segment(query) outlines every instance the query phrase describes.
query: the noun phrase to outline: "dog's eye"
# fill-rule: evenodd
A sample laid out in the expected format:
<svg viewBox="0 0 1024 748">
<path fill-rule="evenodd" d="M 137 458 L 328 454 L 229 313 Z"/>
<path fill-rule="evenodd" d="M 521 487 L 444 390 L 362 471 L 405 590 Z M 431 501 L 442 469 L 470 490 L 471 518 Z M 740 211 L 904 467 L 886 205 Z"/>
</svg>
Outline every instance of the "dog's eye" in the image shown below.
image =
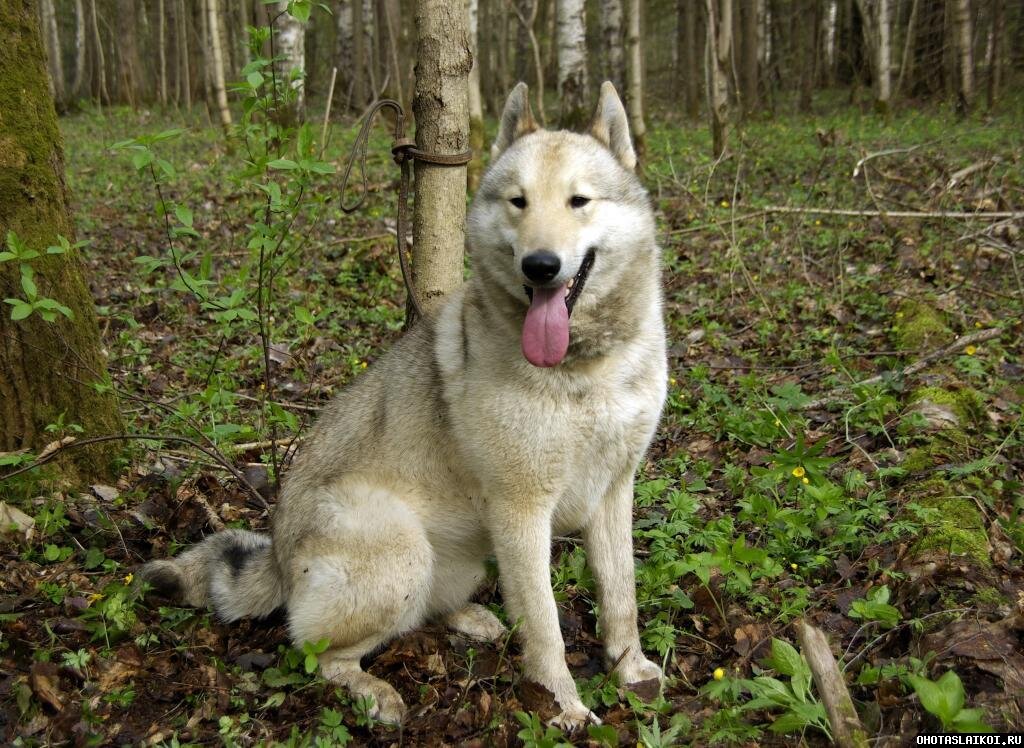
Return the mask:
<svg viewBox="0 0 1024 748">
<path fill-rule="evenodd" d="M 579 195 L 575 195 L 570 198 L 570 206 L 575 209 L 584 207 L 586 205 L 592 200 L 587 197 Z"/>
<path fill-rule="evenodd" d="M 509 199 L 509 202 L 515 207 L 520 210 L 525 209 L 527 205 L 527 201 L 525 197 L 521 196 L 517 196 Z"/>
</svg>

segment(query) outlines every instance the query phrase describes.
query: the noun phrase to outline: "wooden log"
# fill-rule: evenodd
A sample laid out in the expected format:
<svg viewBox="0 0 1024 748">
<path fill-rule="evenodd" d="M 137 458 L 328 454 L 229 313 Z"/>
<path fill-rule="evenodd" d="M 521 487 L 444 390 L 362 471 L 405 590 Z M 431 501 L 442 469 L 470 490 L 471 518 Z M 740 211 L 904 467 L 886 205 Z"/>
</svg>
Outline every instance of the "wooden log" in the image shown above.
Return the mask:
<svg viewBox="0 0 1024 748">
<path fill-rule="evenodd" d="M 860 721 L 844 680 L 829 646 L 827 638 L 822 631 L 804 620 L 799 620 L 795 627 L 802 652 L 810 667 L 815 684 L 826 710 L 835 743 L 842 748 L 868 748 L 868 737 Z"/>
</svg>

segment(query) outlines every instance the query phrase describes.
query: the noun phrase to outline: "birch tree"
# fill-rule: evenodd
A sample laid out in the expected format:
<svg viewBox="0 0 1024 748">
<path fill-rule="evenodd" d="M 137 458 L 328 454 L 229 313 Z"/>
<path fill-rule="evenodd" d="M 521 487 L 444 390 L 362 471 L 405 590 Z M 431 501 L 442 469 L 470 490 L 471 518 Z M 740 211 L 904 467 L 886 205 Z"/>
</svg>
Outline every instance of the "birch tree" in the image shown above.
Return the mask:
<svg viewBox="0 0 1024 748">
<path fill-rule="evenodd" d="M 601 37 L 604 54 L 604 77 L 612 82 L 618 92 L 622 93 L 626 92 L 625 69 L 625 56 L 623 50 L 623 9 L 622 0 L 601 0 L 600 6 Z"/>
<path fill-rule="evenodd" d="M 417 148 L 432 153 L 448 154 L 464 152 L 469 143 L 468 78 L 472 62 L 467 34 L 464 0 L 417 0 L 415 8 L 417 40 L 415 92 L 413 101 Z M 437 309 L 445 295 L 461 285 L 463 277 L 467 176 L 465 167 L 440 166 L 417 162 L 415 166 L 415 198 L 413 222 L 413 279 L 417 294 L 426 312 Z"/>
<path fill-rule="evenodd" d="M 692 0 L 677 0 L 677 53 L 676 57 L 677 75 L 681 82 L 682 103 L 688 117 L 696 119 L 699 113 L 700 85 L 700 75 L 697 50 L 699 37 L 697 33 L 698 19 L 698 5 Z"/>
<path fill-rule="evenodd" d="M 863 20 L 863 30 L 865 45 L 868 50 L 875 81 L 875 97 L 876 109 L 882 113 L 888 113 L 891 100 L 891 24 L 889 0 L 856 0 Z"/>
<path fill-rule="evenodd" d="M 224 69 L 224 60 L 222 39 L 220 31 L 220 0 L 206 0 L 206 8 L 208 15 L 207 27 L 208 25 L 210 47 L 208 60 L 211 70 L 211 81 L 216 99 L 217 109 L 222 128 L 227 132 L 232 124 L 232 117 L 227 98 Z"/>
<path fill-rule="evenodd" d="M 286 111 L 279 113 L 287 119 L 301 120 L 304 112 L 305 99 L 304 94 L 305 46 L 305 26 L 302 20 L 287 12 L 288 2 L 279 2 L 278 13 L 274 23 L 276 33 L 275 54 L 281 60 L 278 64 L 278 73 L 289 85 L 295 94 L 291 105 L 286 107 Z"/>
<path fill-rule="evenodd" d="M 33 296 L 52 298 L 70 309 L 70 317 L 57 313 L 55 321 L 45 321 L 36 310 L 19 320 L 6 303 L 0 311 L 0 451 L 39 450 L 55 438 L 45 427 L 60 420 L 83 427 L 82 437 L 120 433 L 121 421 L 115 400 L 106 384 L 107 379 L 93 302 L 83 276 L 80 256 L 76 248 L 57 254 L 47 253 L 47 246 L 59 245 L 58 234 L 74 242 L 74 228 L 64 175 L 63 154 L 56 113 L 49 95 L 42 39 L 32 3 L 0 0 L 0 23 L 5 39 L 0 46 L 0 169 L 0 237 L 9 237 L 7 250 L 16 243 L 41 255 L 23 262 L 0 262 L 0 297 L 28 300 Z M 110 476 L 117 449 L 112 443 L 73 453 L 76 462 L 59 464 L 63 477 L 89 480 Z M 24 283 L 28 266 L 31 284 Z"/>
<path fill-rule="evenodd" d="M 557 40 L 558 92 L 561 100 L 560 127 L 579 130 L 587 120 L 588 113 L 587 108 L 588 81 L 587 70 L 584 0 L 557 0 Z"/>
<path fill-rule="evenodd" d="M 158 65 L 159 99 L 161 105 L 166 106 L 167 102 L 167 76 L 166 53 L 166 29 L 165 0 L 158 0 Z"/>
<path fill-rule="evenodd" d="M 336 28 L 335 63 L 339 71 L 341 87 L 345 92 L 346 109 L 352 102 L 354 80 L 358 73 L 355 68 L 354 53 L 354 31 L 353 0 L 340 0 L 334 9 Z"/>
<path fill-rule="evenodd" d="M 742 98 L 742 106 L 745 114 L 750 114 L 756 111 L 760 104 L 759 97 L 759 76 L 760 72 L 759 57 L 759 29 L 762 19 L 760 14 L 763 6 L 760 2 L 752 1 L 740 4 L 741 28 L 740 50 L 741 48 L 740 83 Z"/>
<path fill-rule="evenodd" d="M 97 0 L 90 0 L 90 17 L 93 35 L 94 55 L 96 74 L 96 99 L 101 103 L 110 103 L 110 98 L 106 83 L 106 68 L 102 40 L 97 15 Z"/>
<path fill-rule="evenodd" d="M 724 154 L 727 144 L 727 128 L 729 120 L 729 74 L 732 49 L 732 0 L 706 0 L 707 19 L 706 56 L 708 105 L 713 144 L 713 154 L 716 159 Z"/>
<path fill-rule="evenodd" d="M 519 23 L 517 38 L 517 80 L 525 81 L 527 76 L 525 71 L 529 64 L 522 40 L 524 36 L 529 45 L 532 58 L 534 73 L 534 84 L 533 88 L 536 96 L 536 111 L 538 120 L 542 126 L 546 126 L 546 113 L 544 103 L 545 75 L 540 44 L 534 30 L 540 4 L 537 0 L 520 0 L 510 5 Z"/>
<path fill-rule="evenodd" d="M 955 33 L 958 67 L 958 110 L 963 114 L 968 113 L 973 105 L 974 95 L 974 70 L 972 21 L 970 0 L 955 0 L 955 6 L 953 19 Z"/>
<path fill-rule="evenodd" d="M 646 128 L 643 111 L 643 66 L 641 30 L 641 9 L 640 0 L 627 0 L 627 33 L 626 38 L 628 58 L 628 82 L 627 99 L 629 123 L 632 134 L 638 162 L 642 163 L 646 153 Z"/>
</svg>

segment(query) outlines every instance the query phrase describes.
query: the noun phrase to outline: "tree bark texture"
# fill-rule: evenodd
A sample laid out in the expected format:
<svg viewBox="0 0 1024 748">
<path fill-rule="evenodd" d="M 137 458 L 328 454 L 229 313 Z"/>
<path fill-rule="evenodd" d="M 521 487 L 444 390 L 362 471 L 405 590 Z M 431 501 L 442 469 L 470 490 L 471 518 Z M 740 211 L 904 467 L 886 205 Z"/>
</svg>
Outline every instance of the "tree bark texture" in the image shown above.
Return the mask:
<svg viewBox="0 0 1024 748">
<path fill-rule="evenodd" d="M 97 15 L 97 0 L 90 0 L 90 13 L 95 54 L 94 56 L 96 68 L 96 99 L 101 103 L 111 103 L 106 81 L 106 67 L 102 39 L 100 32 Z"/>
<path fill-rule="evenodd" d="M 677 0 L 677 33 L 679 48 L 677 56 L 678 77 L 681 81 L 683 104 L 686 115 L 695 120 L 699 115 L 701 87 L 701 75 L 698 52 L 698 40 L 703 37 L 697 31 L 699 19 L 699 5 L 693 0 Z"/>
<path fill-rule="evenodd" d="M 177 54 L 179 69 L 178 77 L 181 83 L 182 96 L 184 104 L 186 110 L 190 110 L 192 105 L 190 62 L 188 40 L 188 23 L 185 10 L 185 0 L 177 0 L 177 22 L 178 26 L 177 33 Z"/>
<path fill-rule="evenodd" d="M 473 158 L 468 167 L 468 185 L 471 192 L 476 190 L 483 167 L 484 129 L 480 76 L 478 32 L 479 22 L 479 0 L 466 0 L 468 35 L 472 57 L 472 68 L 469 74 L 468 93 L 470 147 L 473 151 Z"/>
<path fill-rule="evenodd" d="M 959 111 L 964 114 L 968 113 L 972 108 L 974 97 L 974 70 L 972 20 L 970 0 L 955 0 L 954 21 L 958 67 L 958 90 L 957 95 Z"/>
<path fill-rule="evenodd" d="M 415 14 L 417 41 L 415 92 L 413 106 L 416 124 L 416 144 L 419 149 L 437 154 L 455 154 L 467 150 L 469 142 L 468 77 L 473 62 L 466 26 L 466 16 L 463 0 L 417 0 Z M 443 297 L 461 285 L 463 278 L 467 176 L 465 167 L 441 166 L 415 162 L 415 200 L 413 222 L 414 240 L 412 265 L 414 285 L 421 303 L 428 314 L 439 307 Z"/>
<path fill-rule="evenodd" d="M 601 0 L 600 5 L 601 38 L 603 50 L 604 72 L 605 78 L 611 81 L 621 96 L 626 92 L 625 70 L 626 66 L 623 45 L 624 32 L 623 27 L 623 0 Z"/>
<path fill-rule="evenodd" d="M 121 99 L 127 101 L 134 109 L 144 97 L 145 93 L 142 88 L 142 68 L 138 45 L 139 32 L 136 0 L 118 0 L 116 25 L 118 37 L 116 48 L 120 61 L 117 79 L 122 92 Z"/>
<path fill-rule="evenodd" d="M 166 28 L 165 0 L 158 0 L 158 72 L 159 100 L 162 106 L 166 106 L 167 102 Z"/>
<path fill-rule="evenodd" d="M 557 0 L 558 92 L 561 100 L 560 127 L 572 129 L 581 129 L 588 120 L 588 78 L 587 73 L 585 9 L 584 0 Z"/>
<path fill-rule="evenodd" d="M 58 233 L 74 242 L 74 229 L 64 177 L 63 151 L 54 107 L 49 96 L 42 41 L 33 4 L 24 0 L 0 0 L 0 28 L 4 28 L 4 44 L 0 45 L 0 237 L 13 230 L 27 246 L 45 253 L 32 262 L 40 294 L 56 299 L 73 310 L 73 320 L 60 316 L 51 324 L 34 314 L 22 321 L 11 321 L 7 306 L 0 315 L 0 451 L 39 449 L 54 438 L 43 429 L 63 415 L 65 423 L 82 425 L 85 437 L 119 432 L 122 428 L 116 401 L 109 391 L 103 395 L 92 386 L 106 381 L 106 371 L 92 299 L 83 277 L 79 252 L 45 255 L 46 246 L 56 243 Z M 113 444 L 70 453 L 58 468 L 69 480 L 109 477 L 118 448 Z M 18 262 L 0 263 L 0 297 L 23 297 Z"/>
<path fill-rule="evenodd" d="M 643 56 L 641 30 L 641 0 L 626 0 L 626 16 L 627 24 L 626 41 L 628 60 L 627 72 L 628 76 L 627 102 L 629 123 L 632 134 L 638 162 L 642 164 L 646 154 L 646 128 L 643 110 L 644 81 L 643 76 Z"/>
<path fill-rule="evenodd" d="M 72 97 L 82 96 L 85 83 L 86 61 L 86 21 L 83 0 L 74 0 L 75 18 L 75 65 L 73 82 L 70 93 Z"/>
<path fill-rule="evenodd" d="M 54 0 L 40 0 L 40 8 L 45 45 L 46 59 L 51 93 L 58 109 L 62 111 L 66 106 L 66 95 L 60 42 Z"/>
<path fill-rule="evenodd" d="M 729 74 L 732 49 L 732 0 L 706 0 L 707 16 L 707 37 L 706 52 L 708 79 L 708 105 L 713 144 L 713 154 L 716 159 L 724 154 L 727 144 L 727 129 L 729 121 Z"/>
<path fill-rule="evenodd" d="M 298 121 L 303 117 L 305 101 L 304 90 L 305 53 L 305 28 L 303 23 L 285 11 L 287 3 L 282 1 L 277 7 L 278 14 L 275 23 L 275 54 L 280 60 L 277 71 L 280 81 L 289 82 L 295 94 L 294 103 L 288 111 L 279 113 L 287 120 Z"/>
<path fill-rule="evenodd" d="M 991 34 L 989 51 L 987 63 L 987 105 L 990 110 L 994 107 L 998 97 L 1002 76 L 1003 44 L 1004 33 L 1003 26 L 1005 22 L 1005 0 L 993 0 Z"/>
<path fill-rule="evenodd" d="M 345 109 L 352 105 L 353 90 L 356 74 L 354 56 L 354 29 L 353 0 L 340 0 L 334 8 L 336 23 L 335 63 L 339 72 L 339 89 L 345 92 Z"/>
<path fill-rule="evenodd" d="M 218 114 L 221 125 L 225 132 L 232 126 L 232 116 L 228 103 L 225 80 L 223 45 L 220 30 L 221 15 L 220 10 L 220 0 L 207 0 L 209 38 L 210 44 L 208 62 L 211 68 L 211 82 L 215 95 Z"/>
<path fill-rule="evenodd" d="M 534 31 L 539 4 L 536 0 L 526 0 L 511 7 L 519 23 L 519 31 L 526 34 L 532 55 L 534 71 L 534 78 L 532 86 L 536 101 L 535 112 L 538 122 L 545 128 L 547 121 L 544 100 L 545 77 L 540 45 Z M 526 75 L 517 75 L 518 81 L 526 81 Z M 519 44 L 517 35 L 517 50 L 519 50 Z"/>
<path fill-rule="evenodd" d="M 741 27 L 742 31 L 740 47 L 741 51 L 740 81 L 743 111 L 748 115 L 756 111 L 760 105 L 759 96 L 759 52 L 758 48 L 760 19 L 759 12 L 759 2 L 747 2 L 740 5 Z"/>
</svg>

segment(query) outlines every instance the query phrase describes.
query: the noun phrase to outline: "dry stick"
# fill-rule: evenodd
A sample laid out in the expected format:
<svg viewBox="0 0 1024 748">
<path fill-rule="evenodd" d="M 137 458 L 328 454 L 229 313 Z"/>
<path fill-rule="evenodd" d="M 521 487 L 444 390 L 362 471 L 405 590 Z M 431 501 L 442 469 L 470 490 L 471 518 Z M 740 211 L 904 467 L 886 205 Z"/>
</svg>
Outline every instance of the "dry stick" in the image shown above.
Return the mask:
<svg viewBox="0 0 1024 748">
<path fill-rule="evenodd" d="M 1004 332 L 999 328 L 987 328 L 961 337 L 952 343 L 940 349 L 935 350 L 900 370 L 894 377 L 904 379 L 924 369 L 933 362 L 952 354 L 971 345 L 997 338 Z M 839 387 L 826 394 L 807 403 L 803 406 L 804 410 L 819 408 L 836 400 L 840 394 L 853 387 L 875 384 L 881 382 L 885 375 L 877 375 L 864 380 Z"/>
<path fill-rule="evenodd" d="M 922 219 L 937 218 L 991 220 L 1024 218 L 1024 211 L 982 212 L 942 211 L 897 211 L 820 208 L 801 208 L 785 206 L 766 206 L 762 211 L 768 213 L 799 214 L 814 214 L 871 217 L 914 218 Z"/>
<path fill-rule="evenodd" d="M 332 105 L 333 97 L 335 86 L 337 71 L 336 65 L 332 70 L 328 96 L 324 116 L 322 128 L 321 143 L 319 154 L 322 159 L 327 143 L 327 133 Z"/>
<path fill-rule="evenodd" d="M 256 488 L 232 465 L 212 450 L 187 437 L 122 433 L 79 439 L 65 436 L 54 449 L 52 444 L 32 463 L 0 476 L 0 483 L 47 463 L 69 449 L 113 441 L 155 441 L 189 445 L 224 467 L 265 509 L 270 510 L 270 506 Z"/>
<path fill-rule="evenodd" d="M 819 629 L 803 620 L 799 620 L 796 625 L 797 636 L 802 652 L 810 667 L 815 684 L 823 702 L 832 729 L 834 742 L 841 748 L 867 748 L 869 744 L 867 734 L 860 721 L 842 675 L 831 651 L 825 634 Z"/>
</svg>

